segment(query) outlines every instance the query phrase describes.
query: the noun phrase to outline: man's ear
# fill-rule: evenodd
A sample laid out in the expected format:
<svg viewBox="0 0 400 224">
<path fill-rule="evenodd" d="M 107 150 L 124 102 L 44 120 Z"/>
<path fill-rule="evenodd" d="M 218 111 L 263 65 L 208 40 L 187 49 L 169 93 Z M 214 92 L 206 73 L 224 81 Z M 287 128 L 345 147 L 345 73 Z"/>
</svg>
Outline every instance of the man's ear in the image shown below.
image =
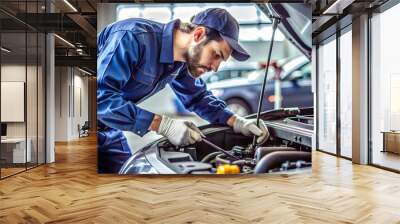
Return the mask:
<svg viewBox="0 0 400 224">
<path fill-rule="evenodd" d="M 196 42 L 200 42 L 203 38 L 204 36 L 205 38 L 206 32 L 205 27 L 199 26 L 200 27 L 196 27 L 194 31 L 193 30 L 194 40 Z"/>
</svg>

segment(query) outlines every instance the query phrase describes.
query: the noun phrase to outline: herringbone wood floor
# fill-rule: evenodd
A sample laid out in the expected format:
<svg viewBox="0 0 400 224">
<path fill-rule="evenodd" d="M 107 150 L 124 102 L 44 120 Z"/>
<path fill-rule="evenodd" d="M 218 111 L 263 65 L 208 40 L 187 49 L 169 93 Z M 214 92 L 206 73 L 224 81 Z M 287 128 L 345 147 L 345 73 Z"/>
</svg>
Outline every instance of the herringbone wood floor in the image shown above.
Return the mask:
<svg viewBox="0 0 400 224">
<path fill-rule="evenodd" d="M 400 223 L 400 175 L 375 168 L 366 166 L 352 165 L 349 161 L 336 158 L 332 156 L 317 152 L 313 154 L 313 173 L 288 176 L 245 176 L 209 177 L 189 176 L 185 177 L 163 176 L 151 176 L 143 177 L 131 176 L 97 175 L 96 170 L 96 146 L 95 138 L 91 137 L 66 144 L 57 144 L 56 153 L 57 159 L 55 164 L 43 166 L 4 180 L 0 181 L 0 223 L 174 223 L 347 223 Z"/>
</svg>

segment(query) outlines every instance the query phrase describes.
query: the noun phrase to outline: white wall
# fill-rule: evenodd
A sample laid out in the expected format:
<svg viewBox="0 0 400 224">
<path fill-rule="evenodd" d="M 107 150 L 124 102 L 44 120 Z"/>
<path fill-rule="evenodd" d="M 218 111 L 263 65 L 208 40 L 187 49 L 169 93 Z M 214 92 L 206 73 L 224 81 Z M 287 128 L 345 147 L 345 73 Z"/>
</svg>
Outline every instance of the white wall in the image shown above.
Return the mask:
<svg viewBox="0 0 400 224">
<path fill-rule="evenodd" d="M 79 138 L 78 125 L 83 125 L 88 119 L 88 78 L 77 69 L 69 67 L 56 67 L 55 100 L 55 120 L 56 126 L 55 141 L 67 141 Z M 82 111 L 80 112 L 80 105 Z"/>
<path fill-rule="evenodd" d="M 26 69 L 25 65 L 12 64 L 8 65 L 2 65 L 1 68 L 1 80 L 4 81 L 16 81 L 25 82 L 25 76 L 26 72 L 25 69 Z M 25 122 L 7 122 L 7 137 L 25 137 Z M 7 110 L 7 108 L 1 108 L 1 110 Z"/>
</svg>

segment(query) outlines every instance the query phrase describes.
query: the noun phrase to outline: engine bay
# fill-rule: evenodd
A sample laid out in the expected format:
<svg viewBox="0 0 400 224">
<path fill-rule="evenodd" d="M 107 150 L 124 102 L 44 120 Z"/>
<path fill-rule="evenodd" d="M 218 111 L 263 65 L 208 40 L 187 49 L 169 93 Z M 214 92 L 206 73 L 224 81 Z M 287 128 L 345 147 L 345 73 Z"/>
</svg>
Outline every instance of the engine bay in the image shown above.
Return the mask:
<svg viewBox="0 0 400 224">
<path fill-rule="evenodd" d="M 307 124 L 310 120 L 306 117 L 296 116 L 291 118 L 273 122 L 266 122 L 271 135 L 270 139 L 262 145 L 256 147 L 252 147 L 252 137 L 247 137 L 233 132 L 231 128 L 223 127 L 216 128 L 210 127 L 202 130 L 206 136 L 207 140 L 227 151 L 226 153 L 217 150 L 204 142 L 200 142 L 195 144 L 183 147 L 177 147 L 172 145 L 166 140 L 160 141 L 157 145 L 160 160 L 177 173 L 182 174 L 212 174 L 216 173 L 229 174 L 237 173 L 244 174 L 257 174 L 283 172 L 296 170 L 300 170 L 311 167 L 311 137 L 309 140 L 303 131 L 302 135 L 296 134 L 296 130 L 291 129 L 283 124 L 291 126 L 295 123 Z M 226 171 L 229 167 L 234 168 L 235 172 Z M 305 128 L 301 127 L 296 126 L 296 128 Z"/>
<path fill-rule="evenodd" d="M 175 146 L 170 143 L 167 138 L 162 138 L 149 144 L 134 154 L 123 166 L 120 171 L 120 174 L 228 174 L 242 174 L 287 173 L 306 172 L 310 170 L 312 156 L 311 156 L 313 128 L 313 108 L 290 108 L 269 111 L 262 113 L 260 118 L 260 122 L 264 122 L 268 128 L 270 135 L 269 139 L 263 144 L 252 147 L 253 138 L 234 133 L 231 127 L 211 124 L 199 127 L 201 131 L 205 136 L 202 141 L 186 146 Z M 254 118 L 254 116 L 249 116 L 249 118 Z"/>
</svg>

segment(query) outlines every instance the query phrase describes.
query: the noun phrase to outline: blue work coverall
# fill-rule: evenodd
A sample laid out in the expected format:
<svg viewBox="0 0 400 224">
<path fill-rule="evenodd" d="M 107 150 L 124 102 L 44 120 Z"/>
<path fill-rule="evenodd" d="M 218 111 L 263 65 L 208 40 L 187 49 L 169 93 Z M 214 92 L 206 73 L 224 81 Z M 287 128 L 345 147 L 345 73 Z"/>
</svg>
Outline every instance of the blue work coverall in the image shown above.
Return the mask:
<svg viewBox="0 0 400 224">
<path fill-rule="evenodd" d="M 194 79 L 189 73 L 186 63 L 174 61 L 173 56 L 173 32 L 180 22 L 178 19 L 165 24 L 148 20 L 135 18 L 121 21 L 109 25 L 98 35 L 97 42 L 98 46 L 97 65 L 97 82 L 98 154 L 98 173 L 116 173 L 127 159 L 132 155 L 122 131 L 130 131 L 140 136 L 146 134 L 154 116 L 153 113 L 141 108 L 136 105 L 162 89 L 169 84 L 179 99 L 188 110 L 193 111 L 201 117 L 211 123 L 224 124 L 234 114 L 226 106 L 224 102 L 216 98 L 211 92 L 206 89 L 206 85 L 202 79 Z M 161 107 L 165 102 L 159 102 Z"/>
</svg>

